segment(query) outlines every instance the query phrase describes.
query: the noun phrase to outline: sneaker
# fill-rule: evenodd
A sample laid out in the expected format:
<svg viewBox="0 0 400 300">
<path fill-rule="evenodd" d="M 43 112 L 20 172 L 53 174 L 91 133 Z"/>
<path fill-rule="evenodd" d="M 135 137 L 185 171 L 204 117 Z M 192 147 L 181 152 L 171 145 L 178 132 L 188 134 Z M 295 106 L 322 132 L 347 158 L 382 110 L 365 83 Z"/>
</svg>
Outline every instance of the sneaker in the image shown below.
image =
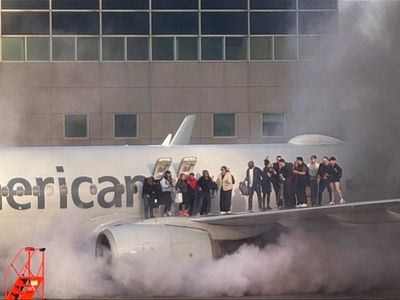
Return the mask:
<svg viewBox="0 0 400 300">
<path fill-rule="evenodd" d="M 331 205 L 335 205 L 335 203 L 336 202 L 332 201 L 328 204 Z"/>
<path fill-rule="evenodd" d="M 309 206 L 305 203 L 304 203 L 302 204 L 301 205 L 302 208 L 307 208 Z"/>
<path fill-rule="evenodd" d="M 342 198 L 340 201 L 341 204 L 343 204 L 347 202 Z"/>
<path fill-rule="evenodd" d="M 167 216 L 172 216 L 172 214 L 169 210 L 167 213 Z"/>
<path fill-rule="evenodd" d="M 231 211 L 227 211 L 229 212 L 226 212 L 226 214 L 231 214 Z"/>
<path fill-rule="evenodd" d="M 273 208 L 269 206 L 268 205 L 266 209 L 269 210 L 271 210 Z"/>
<path fill-rule="evenodd" d="M 296 204 L 296 208 L 298 208 L 302 207 L 302 204 L 298 204 L 297 206 Z"/>
<path fill-rule="evenodd" d="M 167 213 L 163 213 L 163 217 L 167 217 L 168 216 Z"/>
<path fill-rule="evenodd" d="M 225 211 L 221 211 L 220 214 L 221 215 L 225 215 L 227 213 Z"/>
</svg>

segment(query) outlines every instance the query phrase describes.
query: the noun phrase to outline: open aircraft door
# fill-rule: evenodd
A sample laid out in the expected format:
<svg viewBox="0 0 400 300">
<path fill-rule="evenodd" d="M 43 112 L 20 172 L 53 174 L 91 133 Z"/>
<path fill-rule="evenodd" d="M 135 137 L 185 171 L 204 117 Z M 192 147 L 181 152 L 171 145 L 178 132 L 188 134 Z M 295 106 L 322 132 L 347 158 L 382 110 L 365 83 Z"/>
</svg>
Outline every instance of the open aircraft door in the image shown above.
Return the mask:
<svg viewBox="0 0 400 300">
<path fill-rule="evenodd" d="M 172 158 L 168 157 L 160 157 L 162 158 L 158 158 L 155 164 L 153 172 L 153 175 L 156 180 L 158 180 L 162 178 L 164 174 L 164 172 L 168 170 L 172 163 Z"/>
<path fill-rule="evenodd" d="M 191 156 L 193 157 L 184 157 L 181 161 L 178 169 L 177 176 L 178 176 L 183 173 L 187 175 L 188 175 L 192 172 L 193 172 L 195 166 L 197 162 L 197 157 Z"/>
</svg>

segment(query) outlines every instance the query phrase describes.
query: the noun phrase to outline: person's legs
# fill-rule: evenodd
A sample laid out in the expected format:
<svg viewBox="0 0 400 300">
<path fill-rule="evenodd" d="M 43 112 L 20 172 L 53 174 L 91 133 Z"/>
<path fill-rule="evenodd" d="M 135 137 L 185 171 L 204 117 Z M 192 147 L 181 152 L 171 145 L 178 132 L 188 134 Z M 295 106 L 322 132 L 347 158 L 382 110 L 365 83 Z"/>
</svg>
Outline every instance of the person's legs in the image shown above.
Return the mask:
<svg viewBox="0 0 400 300">
<path fill-rule="evenodd" d="M 255 189 L 254 191 L 254 187 L 249 187 L 248 203 L 248 210 L 252 210 L 253 197 Z"/>
<path fill-rule="evenodd" d="M 144 216 L 146 220 L 149 216 L 149 203 L 147 195 L 143 195 L 143 199 L 144 211 Z"/>
<path fill-rule="evenodd" d="M 318 181 L 313 179 L 314 180 L 310 180 L 311 198 L 311 202 L 312 206 L 315 206 L 317 204 L 318 198 Z"/>
<path fill-rule="evenodd" d="M 210 192 L 204 192 L 203 203 L 204 206 L 205 204 L 205 214 L 208 214 L 210 212 L 211 206 L 211 197 Z"/>
<path fill-rule="evenodd" d="M 271 209 L 270 203 L 270 199 L 271 191 L 268 191 L 267 194 L 267 209 Z M 264 205 L 265 207 L 265 203 L 264 201 Z"/>
<path fill-rule="evenodd" d="M 265 200 L 263 205 L 261 194 L 261 186 L 259 185 L 255 187 L 255 190 L 257 195 L 259 210 L 264 210 L 265 208 Z"/>
<path fill-rule="evenodd" d="M 331 190 L 332 191 L 331 194 L 331 203 L 334 203 L 335 201 L 335 185 L 332 181 L 330 184 Z"/>
<path fill-rule="evenodd" d="M 227 191 L 226 196 L 226 210 L 227 212 L 231 211 L 231 207 L 232 195 L 232 190 L 228 190 L 230 191 Z"/>
<path fill-rule="evenodd" d="M 276 199 L 276 206 L 278 207 L 282 206 L 282 201 L 281 197 L 282 198 L 281 194 L 283 189 L 282 188 L 280 184 L 279 183 L 275 183 L 274 182 L 273 187 L 275 193 Z"/>
<path fill-rule="evenodd" d="M 337 192 L 339 195 L 341 201 L 343 198 L 340 186 L 340 182 L 338 181 L 333 183 L 335 184 L 334 185 Z"/>
</svg>

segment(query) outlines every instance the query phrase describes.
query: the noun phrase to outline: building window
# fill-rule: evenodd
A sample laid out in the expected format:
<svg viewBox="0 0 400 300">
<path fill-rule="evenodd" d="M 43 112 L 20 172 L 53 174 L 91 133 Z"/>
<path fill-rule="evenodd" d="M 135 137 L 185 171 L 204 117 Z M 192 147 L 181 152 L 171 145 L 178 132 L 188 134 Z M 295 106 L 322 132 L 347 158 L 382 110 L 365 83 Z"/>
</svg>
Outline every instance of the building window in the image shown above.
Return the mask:
<svg viewBox="0 0 400 300">
<path fill-rule="evenodd" d="M 297 60 L 297 37 L 295 36 L 277 36 L 279 37 L 274 37 L 274 59 L 277 60 Z"/>
<path fill-rule="evenodd" d="M 174 38 L 172 37 L 153 37 L 152 42 L 153 42 L 152 47 L 152 59 L 155 60 L 170 60 L 170 61 L 174 60 Z"/>
<path fill-rule="evenodd" d="M 128 37 L 127 40 L 127 60 L 132 61 L 145 61 L 149 59 L 149 39 L 146 37 Z"/>
<path fill-rule="evenodd" d="M 284 134 L 284 114 L 282 113 L 264 113 L 262 116 L 262 135 L 265 136 L 283 136 Z"/>
<path fill-rule="evenodd" d="M 52 40 L 52 57 L 53 61 L 74 61 L 75 59 L 75 38 L 73 37 L 53 37 Z"/>
<path fill-rule="evenodd" d="M 273 46 L 272 37 L 251 37 L 250 40 L 250 59 L 253 60 L 272 60 L 273 56 Z"/>
<path fill-rule="evenodd" d="M 300 36 L 299 39 L 299 59 L 302 60 L 313 60 L 318 59 L 321 57 L 322 49 L 322 44 L 321 37 L 319 36 Z"/>
<path fill-rule="evenodd" d="M 20 37 L 6 37 L 8 38 L 3 37 L 2 40 L 2 60 L 5 61 L 24 61 L 25 59 L 25 45 L 24 38 Z"/>
<path fill-rule="evenodd" d="M 138 137 L 137 122 L 137 115 L 135 114 L 116 114 L 114 117 L 114 134 L 115 138 L 134 138 Z"/>
<path fill-rule="evenodd" d="M 78 37 L 77 40 L 77 59 L 80 61 L 98 61 L 99 59 L 99 38 L 97 37 Z"/>
<path fill-rule="evenodd" d="M 177 60 L 198 60 L 198 38 L 196 37 L 178 37 L 177 36 L 176 41 Z"/>
<path fill-rule="evenodd" d="M 221 37 L 204 37 L 201 39 L 202 49 L 202 60 L 222 60 L 223 58 L 223 38 Z"/>
<path fill-rule="evenodd" d="M 48 35 L 50 31 L 49 30 L 49 12 L 1 12 L 2 34 L 5 35 L 34 35 L 32 34 L 41 35 Z"/>
<path fill-rule="evenodd" d="M 226 60 L 247 60 L 247 38 L 245 37 L 226 37 L 225 43 L 226 45 L 225 47 L 226 51 L 225 56 Z"/>
<path fill-rule="evenodd" d="M 123 37 L 103 37 L 102 42 L 102 59 L 106 61 L 120 61 L 125 59 L 125 42 Z"/>
<path fill-rule="evenodd" d="M 49 44 L 49 38 L 47 37 L 28 37 L 27 40 L 27 60 L 30 61 L 48 61 L 50 57 Z"/>
<path fill-rule="evenodd" d="M 213 115 L 213 136 L 216 137 L 235 137 L 236 135 L 236 115 L 233 113 L 218 113 Z"/>
<path fill-rule="evenodd" d="M 65 115 L 64 124 L 65 134 L 65 138 L 88 138 L 88 122 L 87 115 L 81 114 L 72 114 L 70 115 Z"/>
</svg>

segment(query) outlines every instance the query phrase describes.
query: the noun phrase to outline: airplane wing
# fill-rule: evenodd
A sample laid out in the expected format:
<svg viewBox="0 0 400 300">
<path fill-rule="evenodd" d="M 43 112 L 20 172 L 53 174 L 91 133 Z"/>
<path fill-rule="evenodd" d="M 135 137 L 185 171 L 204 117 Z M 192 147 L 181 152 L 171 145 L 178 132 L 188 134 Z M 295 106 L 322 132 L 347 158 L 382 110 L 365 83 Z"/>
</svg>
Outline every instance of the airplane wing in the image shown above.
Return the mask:
<svg viewBox="0 0 400 300">
<path fill-rule="evenodd" d="M 391 222 L 400 222 L 400 199 L 394 199 L 390 200 L 385 200 L 358 202 L 329 206 L 325 206 L 306 208 L 276 210 L 256 213 L 243 213 L 211 217 L 193 218 L 192 221 L 210 225 L 236 227 L 263 226 L 275 223 L 278 223 L 284 226 L 289 226 L 294 223 L 297 224 L 307 222 L 326 220 L 334 221 L 339 223 L 356 224 L 369 224 Z"/>
</svg>

